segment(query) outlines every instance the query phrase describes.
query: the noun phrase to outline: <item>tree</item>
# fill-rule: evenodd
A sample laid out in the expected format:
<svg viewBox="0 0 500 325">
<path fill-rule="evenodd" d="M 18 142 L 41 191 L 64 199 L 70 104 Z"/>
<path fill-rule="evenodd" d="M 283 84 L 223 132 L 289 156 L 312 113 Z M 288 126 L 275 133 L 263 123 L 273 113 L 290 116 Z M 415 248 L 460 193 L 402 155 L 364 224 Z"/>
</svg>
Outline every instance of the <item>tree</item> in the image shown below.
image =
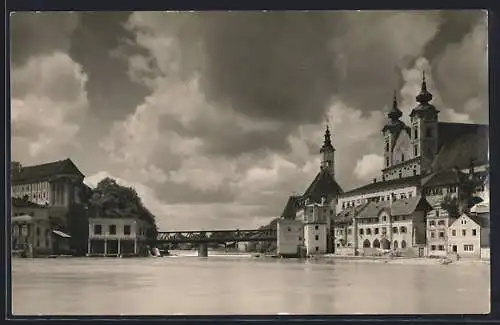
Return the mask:
<svg viewBox="0 0 500 325">
<path fill-rule="evenodd" d="M 151 238 L 155 237 L 158 231 L 154 216 L 143 204 L 135 189 L 119 185 L 114 179 L 107 177 L 100 181 L 95 189 L 92 190 L 91 197 L 89 201 L 89 209 L 93 215 L 109 218 L 121 218 L 125 217 L 143 220 L 152 226 L 147 232 L 147 236 Z"/>
<path fill-rule="evenodd" d="M 468 213 L 475 204 L 480 203 L 482 199 L 474 195 L 476 191 L 477 186 L 480 185 L 480 180 L 472 175 L 462 175 L 459 179 L 458 189 L 458 193 L 457 197 L 452 197 L 448 194 L 444 197 L 441 203 L 441 207 L 448 212 L 450 216 L 455 218 L 459 216 L 463 213 Z"/>
</svg>

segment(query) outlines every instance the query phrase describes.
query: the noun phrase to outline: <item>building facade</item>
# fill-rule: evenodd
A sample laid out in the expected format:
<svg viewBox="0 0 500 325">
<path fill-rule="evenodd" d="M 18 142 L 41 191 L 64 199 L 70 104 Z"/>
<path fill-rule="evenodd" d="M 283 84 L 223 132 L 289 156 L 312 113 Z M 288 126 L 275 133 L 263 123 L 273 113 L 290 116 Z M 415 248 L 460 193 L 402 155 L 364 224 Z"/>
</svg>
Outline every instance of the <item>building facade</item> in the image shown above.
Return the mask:
<svg viewBox="0 0 500 325">
<path fill-rule="evenodd" d="M 277 255 L 285 257 L 295 257 L 299 255 L 301 247 L 304 247 L 304 225 L 302 221 L 298 220 L 280 219 L 277 223 Z"/>
<path fill-rule="evenodd" d="M 48 255 L 56 253 L 67 253 L 69 250 L 69 235 L 53 228 L 49 214 L 49 208 L 44 205 L 40 205 L 23 199 L 13 198 L 11 208 L 12 216 L 11 218 L 12 250 L 27 253 L 32 256 Z"/>
<path fill-rule="evenodd" d="M 448 230 L 448 234 L 449 238 L 448 242 L 449 250 L 452 254 L 457 254 L 461 257 L 469 257 L 480 258 L 481 254 L 481 225 L 466 214 L 464 214 L 458 218 L 451 224 Z"/>
<path fill-rule="evenodd" d="M 87 256 L 110 256 L 133 255 L 143 255 L 147 254 L 147 235 L 151 228 L 147 222 L 131 218 L 89 218 L 88 233 Z"/>
<path fill-rule="evenodd" d="M 52 229 L 70 236 L 69 239 L 71 248 L 76 254 L 83 255 L 86 250 L 86 215 L 85 209 L 90 190 L 83 182 L 84 176 L 76 166 L 70 159 L 67 159 L 39 165 L 27 166 L 23 166 L 18 162 L 12 162 L 11 167 L 11 195 L 12 199 L 22 199 L 47 208 Z M 60 237 L 61 240 L 69 237 Z"/>
</svg>

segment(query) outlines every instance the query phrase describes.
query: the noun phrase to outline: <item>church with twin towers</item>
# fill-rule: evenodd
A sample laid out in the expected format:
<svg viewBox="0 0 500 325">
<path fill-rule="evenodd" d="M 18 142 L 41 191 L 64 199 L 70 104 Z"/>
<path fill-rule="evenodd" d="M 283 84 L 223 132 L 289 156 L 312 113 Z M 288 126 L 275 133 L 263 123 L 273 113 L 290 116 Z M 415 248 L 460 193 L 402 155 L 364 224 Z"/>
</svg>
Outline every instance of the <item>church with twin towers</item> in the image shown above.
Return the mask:
<svg viewBox="0 0 500 325">
<path fill-rule="evenodd" d="M 427 242 L 426 216 L 433 211 L 439 215 L 440 205 L 446 195 L 459 196 L 460 180 L 467 175 L 474 180 L 477 187 L 476 194 L 481 197 L 489 186 L 489 125 L 439 122 L 439 109 L 432 104 L 433 95 L 428 88 L 423 72 L 421 87 L 411 111 L 408 124 L 401 120 L 403 115 L 395 95 L 384 126 L 380 131 L 384 141 L 380 152 L 383 157 L 383 166 L 380 176 L 369 183 L 354 189 L 344 190 L 335 178 L 335 158 L 336 150 L 332 144 L 330 129 L 326 127 L 323 144 L 320 150 L 321 160 L 318 173 L 302 195 L 290 196 L 280 217 L 281 228 L 278 232 L 278 252 L 282 248 L 282 255 L 294 254 L 295 246 L 304 246 L 307 254 L 322 253 L 332 253 L 348 247 L 352 250 L 367 248 L 380 247 L 381 241 L 386 243 L 384 248 L 401 249 L 402 243 L 407 251 L 422 255 Z M 403 232 L 393 232 L 396 228 L 378 223 L 381 211 L 387 211 L 387 220 L 409 220 L 401 228 Z M 374 225 L 363 232 L 355 223 Z"/>
</svg>

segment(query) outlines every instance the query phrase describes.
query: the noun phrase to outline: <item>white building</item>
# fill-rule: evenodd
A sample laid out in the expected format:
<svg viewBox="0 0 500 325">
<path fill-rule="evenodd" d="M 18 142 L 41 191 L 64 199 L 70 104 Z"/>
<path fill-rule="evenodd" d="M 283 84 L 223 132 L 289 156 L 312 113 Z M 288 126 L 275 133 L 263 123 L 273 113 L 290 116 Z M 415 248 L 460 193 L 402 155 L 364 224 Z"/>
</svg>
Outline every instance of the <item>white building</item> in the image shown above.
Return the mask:
<svg viewBox="0 0 500 325">
<path fill-rule="evenodd" d="M 147 222 L 130 218 L 89 218 L 89 230 L 87 255 L 96 256 L 109 256 L 146 254 L 146 249 L 147 232 L 150 228 Z"/>
<path fill-rule="evenodd" d="M 304 244 L 304 232 L 303 223 L 298 220 L 294 220 L 280 219 L 277 223 L 277 254 L 281 256 L 290 257 L 299 255 L 299 250 Z"/>
<path fill-rule="evenodd" d="M 481 258 L 481 248 L 489 248 L 489 213 L 485 214 L 479 215 L 470 214 L 472 215 L 463 214 L 452 223 L 448 230 L 448 239 L 449 251 L 454 254 L 457 254 L 461 257 L 466 257 Z"/>
</svg>

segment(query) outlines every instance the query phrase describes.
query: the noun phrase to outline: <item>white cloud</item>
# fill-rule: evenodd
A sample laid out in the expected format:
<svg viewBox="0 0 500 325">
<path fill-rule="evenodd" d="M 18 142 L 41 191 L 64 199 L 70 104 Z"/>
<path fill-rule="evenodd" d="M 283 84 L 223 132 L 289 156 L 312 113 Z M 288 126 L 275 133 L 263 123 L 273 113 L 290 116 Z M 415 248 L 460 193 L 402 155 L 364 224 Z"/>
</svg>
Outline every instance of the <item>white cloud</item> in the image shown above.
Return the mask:
<svg viewBox="0 0 500 325">
<path fill-rule="evenodd" d="M 367 154 L 357 161 L 354 169 L 354 173 L 358 179 L 366 181 L 369 177 L 376 177 L 380 176 L 381 171 L 383 167 L 383 157 L 379 155 L 375 154 Z"/>
<path fill-rule="evenodd" d="M 12 153 L 14 158 L 26 162 L 32 162 L 44 155 L 53 155 L 62 154 L 61 147 L 72 144 L 75 136 L 79 130 L 80 121 L 85 115 L 88 105 L 87 94 L 85 88 L 87 77 L 80 65 L 75 62 L 65 53 L 56 52 L 49 55 L 43 55 L 30 58 L 25 65 L 13 68 L 12 73 L 12 96 L 11 105 L 12 133 Z"/>
</svg>

